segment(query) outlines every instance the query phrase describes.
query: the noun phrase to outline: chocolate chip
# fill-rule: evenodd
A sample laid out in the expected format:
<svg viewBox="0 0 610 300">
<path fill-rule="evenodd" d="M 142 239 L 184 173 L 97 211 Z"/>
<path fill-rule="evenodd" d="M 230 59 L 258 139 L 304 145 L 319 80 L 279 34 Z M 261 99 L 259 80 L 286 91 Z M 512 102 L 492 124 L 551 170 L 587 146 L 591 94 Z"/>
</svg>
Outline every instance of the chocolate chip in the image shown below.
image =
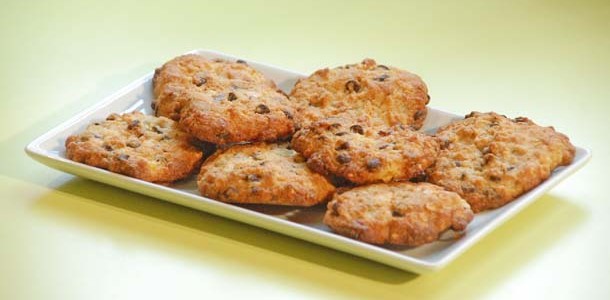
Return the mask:
<svg viewBox="0 0 610 300">
<path fill-rule="evenodd" d="M 237 100 L 237 96 L 232 92 L 230 92 L 227 97 L 228 102 L 229 101 L 232 101 Z"/>
<path fill-rule="evenodd" d="M 411 178 L 410 177 L 409 181 L 414 183 L 425 182 L 428 180 L 428 175 L 426 172 L 422 171 L 420 172 Z"/>
<path fill-rule="evenodd" d="M 110 121 L 112 120 L 116 120 L 117 116 L 116 114 L 112 114 L 110 115 L 105 119 Z"/>
<path fill-rule="evenodd" d="M 94 122 L 96 123 L 92 123 L 97 126 L 101 124 L 98 122 Z"/>
<path fill-rule="evenodd" d="M 355 133 L 361 134 L 362 135 L 364 134 L 364 130 L 363 130 L 362 126 L 358 125 L 352 125 L 350 128 L 351 131 Z"/>
<path fill-rule="evenodd" d="M 461 167 L 462 166 L 461 162 L 457 161 L 455 161 L 454 164 L 456 167 Z"/>
<path fill-rule="evenodd" d="M 207 79 L 205 77 L 201 76 L 194 76 L 192 81 L 198 88 L 207 82 Z"/>
<path fill-rule="evenodd" d="M 349 143 L 346 141 L 340 141 L 336 147 L 335 146 L 335 150 L 345 150 L 349 149 Z"/>
<path fill-rule="evenodd" d="M 512 170 L 516 168 L 513 166 L 509 166 L 507 169 L 507 171 L 511 171 Z"/>
<path fill-rule="evenodd" d="M 112 151 L 113 149 L 113 147 L 107 144 L 105 144 L 104 147 L 105 150 L 108 151 Z"/>
<path fill-rule="evenodd" d="M 381 161 L 377 158 L 372 158 L 368 160 L 366 166 L 368 170 L 374 170 L 380 167 L 381 163 Z"/>
<path fill-rule="evenodd" d="M 132 121 L 128 124 L 127 130 L 131 130 L 139 126 L 140 122 L 139 120 L 134 120 Z"/>
<path fill-rule="evenodd" d="M 441 150 L 447 149 L 451 145 L 451 141 L 449 140 L 443 140 L 440 145 Z"/>
<path fill-rule="evenodd" d="M 336 136 L 342 136 L 347 134 L 348 133 L 343 131 L 341 132 L 335 133 Z"/>
<path fill-rule="evenodd" d="M 127 144 L 128 147 L 135 148 L 139 147 L 142 144 L 139 141 L 135 140 L 130 140 Z"/>
<path fill-rule="evenodd" d="M 357 81 L 353 80 L 348 80 L 345 85 L 345 89 L 349 92 L 356 92 L 356 93 L 360 91 L 360 85 Z"/>
<path fill-rule="evenodd" d="M 492 175 L 488 178 L 492 181 L 496 181 L 496 182 L 501 180 L 501 178 L 500 177 L 495 175 Z"/>
<path fill-rule="evenodd" d="M 467 176 L 466 173 L 462 173 L 460 178 L 461 180 L 465 180 Z"/>
<path fill-rule="evenodd" d="M 388 131 L 380 130 L 379 132 L 378 130 L 378 135 L 381 136 L 385 136 L 383 137 L 390 135 L 390 132 Z"/>
<path fill-rule="evenodd" d="M 247 62 L 243 60 L 239 59 L 235 61 L 237 62 L 235 63 L 243 64 L 247 65 Z"/>
<path fill-rule="evenodd" d="M 288 119 L 292 120 L 293 119 L 293 115 L 290 111 L 284 110 L 282 110 L 282 111 Z"/>
<path fill-rule="evenodd" d="M 255 174 L 250 174 L 246 176 L 246 180 L 252 182 L 259 182 L 261 178 L 260 177 L 259 175 Z"/>
<path fill-rule="evenodd" d="M 121 154 L 117 157 L 121 160 L 128 160 L 130 156 L 126 154 Z"/>
<path fill-rule="evenodd" d="M 402 217 L 405 215 L 401 212 L 396 210 L 392 210 L 392 217 Z"/>
<path fill-rule="evenodd" d="M 389 67 L 388 67 L 384 65 L 377 65 L 377 68 L 386 69 L 384 70 L 389 70 Z"/>
<path fill-rule="evenodd" d="M 382 150 L 387 148 L 388 146 L 389 148 L 389 144 L 385 144 L 381 146 L 377 149 L 379 149 Z"/>
<path fill-rule="evenodd" d="M 382 82 L 386 80 L 388 77 L 389 79 L 389 75 L 385 74 L 383 74 L 380 76 L 372 79 L 374 80 Z"/>
<path fill-rule="evenodd" d="M 420 110 L 418 110 L 414 115 L 414 120 L 418 120 L 424 116 L 425 116 L 426 112 L 426 110 L 424 109 Z"/>
<path fill-rule="evenodd" d="M 528 118 L 524 117 L 518 117 L 514 119 L 514 122 L 518 123 L 523 122 L 528 122 L 529 120 Z"/>
<path fill-rule="evenodd" d="M 256 107 L 255 112 L 258 114 L 265 114 L 270 113 L 270 109 L 265 105 L 264 104 L 260 104 Z"/>
<path fill-rule="evenodd" d="M 351 161 L 351 157 L 348 154 L 344 153 L 340 153 L 336 158 L 339 163 L 344 164 L 349 163 Z"/>
<path fill-rule="evenodd" d="M 331 214 L 334 216 L 339 216 L 339 211 L 340 203 L 335 201 L 331 206 Z"/>
<path fill-rule="evenodd" d="M 163 134 L 163 131 L 157 126 L 153 126 L 152 129 L 153 131 L 159 134 Z"/>
</svg>

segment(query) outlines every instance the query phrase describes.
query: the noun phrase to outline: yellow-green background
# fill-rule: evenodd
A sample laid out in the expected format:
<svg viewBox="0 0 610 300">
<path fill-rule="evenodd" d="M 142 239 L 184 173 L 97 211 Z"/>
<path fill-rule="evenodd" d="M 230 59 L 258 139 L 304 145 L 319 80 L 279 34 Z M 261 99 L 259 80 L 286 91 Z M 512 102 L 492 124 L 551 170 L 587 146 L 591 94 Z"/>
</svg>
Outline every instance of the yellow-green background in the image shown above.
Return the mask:
<svg viewBox="0 0 610 300">
<path fill-rule="evenodd" d="M 610 121 L 610 1 L 431 1 L 426 3 L 345 1 L 328 3 L 324 1 L 172 1 L 2 1 L 0 8 L 0 282 L 0 299 L 110 299 L 169 298 L 215 299 L 422 298 L 559 298 L 610 299 L 610 203 L 608 188 Z M 525 115 L 568 134 L 575 144 L 593 149 L 592 162 L 479 243 L 445 269 L 433 274 L 419 276 L 270 232 L 58 172 L 28 159 L 22 149 L 29 141 L 174 56 L 196 48 L 209 48 L 302 72 L 358 61 L 367 56 L 420 74 L 429 85 L 432 106 L 463 114 L 473 110 L 493 110 L 512 116 Z"/>
</svg>

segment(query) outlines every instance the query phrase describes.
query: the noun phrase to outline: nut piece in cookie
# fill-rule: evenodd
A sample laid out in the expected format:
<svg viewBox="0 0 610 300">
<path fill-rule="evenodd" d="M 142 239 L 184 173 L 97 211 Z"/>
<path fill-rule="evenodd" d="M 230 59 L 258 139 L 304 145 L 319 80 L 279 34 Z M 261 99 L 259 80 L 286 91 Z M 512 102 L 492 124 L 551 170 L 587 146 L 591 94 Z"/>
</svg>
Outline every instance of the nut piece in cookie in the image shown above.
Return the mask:
<svg viewBox="0 0 610 300">
<path fill-rule="evenodd" d="M 191 137 L 177 128 L 176 122 L 164 117 L 155 117 L 135 112 L 121 115 L 112 114 L 104 121 L 91 124 L 81 133 L 69 137 L 65 142 L 67 158 L 72 160 L 151 182 L 166 183 L 172 182 L 190 175 L 199 164 L 202 157 L 202 151 L 190 144 Z"/>
<path fill-rule="evenodd" d="M 513 119 L 491 112 L 487 113 L 472 112 L 463 119 L 440 128 L 436 134 L 442 148 L 435 164 L 429 171 L 429 181 L 459 194 L 468 201 L 475 212 L 500 207 L 533 188 L 546 179 L 556 167 L 570 164 L 575 154 L 575 149 L 566 136 L 557 132 L 551 127 L 538 126 L 529 119 L 521 117 Z"/>
<path fill-rule="evenodd" d="M 335 194 L 332 200 L 328 203 L 324 221 L 332 230 L 340 234 L 369 243 L 378 244 L 390 244 L 412 246 L 417 246 L 437 240 L 442 233 L 449 229 L 463 231 L 473 218 L 473 214 L 467 202 L 455 193 L 446 191 L 440 187 L 427 183 L 396 182 L 388 184 L 376 184 L 358 187 L 340 194 Z"/>
<path fill-rule="evenodd" d="M 225 202 L 304 206 L 311 206 L 327 200 L 332 194 L 335 188 L 322 176 L 309 170 L 305 164 L 303 158 L 296 152 L 287 148 L 287 144 L 276 144 L 256 143 L 258 144 L 236 145 L 225 150 L 220 150 L 206 160 L 202 166 L 198 179 L 198 187 L 203 196 Z"/>
<path fill-rule="evenodd" d="M 350 118 L 332 117 L 315 122 L 309 126 L 298 131 L 292 139 L 292 148 L 306 157 L 308 166 L 313 170 L 322 174 L 340 176 L 354 183 L 359 184 L 405 180 L 421 176 L 428 167 L 433 164 L 440 147 L 435 138 L 409 129 L 401 125 L 389 127 L 384 125 L 375 125 L 368 122 L 353 122 Z"/>
<path fill-rule="evenodd" d="M 419 76 L 400 69 L 378 64 L 373 59 L 366 59 L 358 64 L 352 64 L 330 69 L 322 69 L 315 72 L 310 76 L 298 81 L 290 94 L 290 98 L 298 104 L 297 118 L 297 126 L 301 128 L 326 117 L 334 116 L 351 111 L 350 115 L 365 115 L 378 120 L 383 124 L 390 126 L 401 124 L 417 129 L 422 126 L 427 114 L 426 106 L 429 101 L 428 91 L 426 86 Z"/>
</svg>

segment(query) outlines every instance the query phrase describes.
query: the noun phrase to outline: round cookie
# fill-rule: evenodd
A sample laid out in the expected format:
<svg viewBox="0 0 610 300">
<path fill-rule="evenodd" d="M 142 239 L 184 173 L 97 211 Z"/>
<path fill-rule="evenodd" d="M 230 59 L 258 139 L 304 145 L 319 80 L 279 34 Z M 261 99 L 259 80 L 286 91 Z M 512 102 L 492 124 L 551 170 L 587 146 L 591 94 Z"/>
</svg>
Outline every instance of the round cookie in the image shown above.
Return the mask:
<svg viewBox="0 0 610 300">
<path fill-rule="evenodd" d="M 437 240 L 442 233 L 449 229 L 463 231 L 473 218 L 473 214 L 467 202 L 461 198 L 458 194 L 444 190 L 440 187 L 427 183 L 396 182 L 387 184 L 376 184 L 358 187 L 340 194 L 336 194 L 327 206 L 324 222 L 334 231 L 340 234 L 369 243 L 378 244 L 390 244 L 412 246 L 417 246 Z"/>
<path fill-rule="evenodd" d="M 239 60 L 235 62 L 220 59 L 210 60 L 196 54 L 187 54 L 175 58 L 167 62 L 161 67 L 156 69 L 153 79 L 153 90 L 155 98 L 151 104 L 157 116 L 164 116 L 177 121 L 180 117 L 180 112 L 190 91 L 222 91 L 236 89 L 248 89 L 261 86 L 274 90 L 278 90 L 275 84 L 261 73 L 250 67 L 243 61 Z"/>
<path fill-rule="evenodd" d="M 401 125 L 389 127 L 373 124 L 367 121 L 355 122 L 347 118 L 331 117 L 316 122 L 296 133 L 292 140 L 292 147 L 306 158 L 308 166 L 313 170 L 325 175 L 331 174 L 342 177 L 354 183 L 359 184 L 404 180 L 422 176 L 424 172 L 435 161 L 439 146 L 435 138 L 409 129 Z"/>
<path fill-rule="evenodd" d="M 155 99 L 153 103 L 155 114 L 169 117 L 175 120 L 180 120 L 181 126 L 188 132 L 203 141 L 218 144 L 261 141 L 274 141 L 291 135 L 294 131 L 293 117 L 295 112 L 292 104 L 285 94 L 278 89 L 275 84 L 261 73 L 250 67 L 243 61 L 231 62 L 224 60 L 208 60 L 199 55 L 191 54 L 177 57 L 156 70 L 153 80 Z"/>
<path fill-rule="evenodd" d="M 427 114 L 426 105 L 430 102 L 426 85 L 419 76 L 397 68 L 379 65 L 373 59 L 365 59 L 359 64 L 353 64 L 331 69 L 322 69 L 315 72 L 310 76 L 298 81 L 290 94 L 290 98 L 298 104 L 297 127 L 305 127 L 311 123 L 326 117 L 335 116 L 351 111 L 355 116 L 366 115 L 386 125 L 391 126 L 400 124 L 418 129 L 422 126 Z"/>
<path fill-rule="evenodd" d="M 429 181 L 459 194 L 470 203 L 473 211 L 477 212 L 502 206 L 536 186 L 546 179 L 556 167 L 570 164 L 575 154 L 575 149 L 566 136 L 557 132 L 551 127 L 541 127 L 526 118 L 520 117 L 513 119 L 491 112 L 487 113 L 472 112 L 463 119 L 440 128 L 436 134 L 441 146 L 436 163 L 429 171 Z"/>
<path fill-rule="evenodd" d="M 166 183 L 178 180 L 190 175 L 199 164 L 202 157 L 202 151 L 189 143 L 191 137 L 177 128 L 176 122 L 164 117 L 155 117 L 135 112 L 121 115 L 115 114 L 109 115 L 105 121 L 91 124 L 81 133 L 68 137 L 65 143 L 67 158 L 72 160 L 151 182 Z"/>
<path fill-rule="evenodd" d="M 294 111 L 288 99 L 283 95 L 273 90 L 258 87 L 249 89 L 237 90 L 230 92 L 221 92 L 191 93 L 188 100 L 182 110 L 180 124 L 184 130 L 201 140 L 217 144 L 226 144 L 250 141 L 273 141 L 290 136 L 294 131 L 293 117 Z"/>
<path fill-rule="evenodd" d="M 334 191 L 334 187 L 322 176 L 309 170 L 298 153 L 287 148 L 287 144 L 272 144 L 258 143 L 254 144 L 236 145 L 225 150 L 220 150 L 206 160 L 202 166 L 198 179 L 198 187 L 203 196 L 225 202 L 304 206 L 311 206 L 327 200 Z"/>
</svg>

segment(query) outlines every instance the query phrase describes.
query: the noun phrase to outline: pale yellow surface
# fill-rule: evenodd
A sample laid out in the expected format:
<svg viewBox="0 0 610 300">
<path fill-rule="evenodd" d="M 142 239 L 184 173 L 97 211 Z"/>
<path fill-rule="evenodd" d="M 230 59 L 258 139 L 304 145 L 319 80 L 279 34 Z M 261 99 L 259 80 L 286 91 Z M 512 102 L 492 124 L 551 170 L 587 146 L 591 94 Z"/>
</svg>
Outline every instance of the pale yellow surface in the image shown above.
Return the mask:
<svg viewBox="0 0 610 300">
<path fill-rule="evenodd" d="M 227 298 L 248 299 L 465 298 L 610 299 L 610 184 L 610 1 L 464 1 L 409 4 L 398 1 L 382 5 L 372 2 L 276 1 L 174 1 L 170 4 L 153 1 L 1 1 L 0 14 L 0 299 L 210 299 Z M 22 150 L 29 141 L 176 55 L 195 48 L 208 48 L 308 73 L 317 68 L 355 62 L 367 57 L 419 73 L 430 86 L 433 106 L 463 114 L 473 110 L 494 110 L 511 116 L 525 115 L 568 134 L 575 144 L 593 149 L 594 157 L 587 166 L 477 244 L 448 267 L 436 273 L 419 276 L 288 237 L 55 171 L 28 158 Z"/>
</svg>

